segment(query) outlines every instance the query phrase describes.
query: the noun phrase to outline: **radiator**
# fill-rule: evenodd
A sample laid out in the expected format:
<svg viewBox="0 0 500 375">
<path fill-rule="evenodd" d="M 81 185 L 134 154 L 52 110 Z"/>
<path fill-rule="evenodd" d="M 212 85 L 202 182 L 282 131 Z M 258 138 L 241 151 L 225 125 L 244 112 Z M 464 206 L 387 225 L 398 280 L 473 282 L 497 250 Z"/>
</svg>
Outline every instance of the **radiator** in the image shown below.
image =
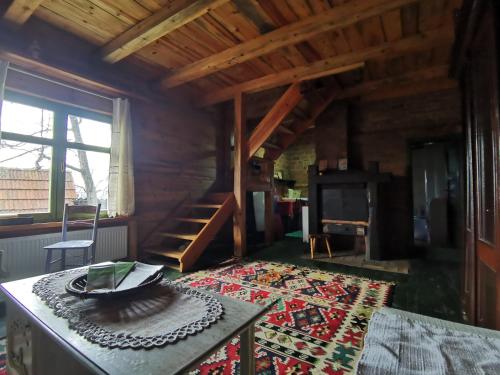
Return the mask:
<svg viewBox="0 0 500 375">
<path fill-rule="evenodd" d="M 0 249 L 4 252 L 2 261 L 3 265 L 3 270 L 7 272 L 6 276 L 2 277 L 2 281 L 18 279 L 43 274 L 44 272 L 46 252 L 43 247 L 61 240 L 61 233 L 51 233 L 38 235 L 0 239 Z M 127 249 L 127 226 L 99 228 L 98 232 L 96 252 L 96 262 L 100 262 L 119 259 L 126 258 L 128 254 Z M 67 264 L 82 264 L 83 251 L 78 250 L 76 251 L 67 251 Z M 91 239 L 91 230 L 80 230 L 68 232 L 68 240 L 87 239 Z M 59 252 L 54 250 L 53 255 L 54 259 L 59 257 Z M 59 264 L 53 264 L 53 271 L 58 270 Z"/>
</svg>

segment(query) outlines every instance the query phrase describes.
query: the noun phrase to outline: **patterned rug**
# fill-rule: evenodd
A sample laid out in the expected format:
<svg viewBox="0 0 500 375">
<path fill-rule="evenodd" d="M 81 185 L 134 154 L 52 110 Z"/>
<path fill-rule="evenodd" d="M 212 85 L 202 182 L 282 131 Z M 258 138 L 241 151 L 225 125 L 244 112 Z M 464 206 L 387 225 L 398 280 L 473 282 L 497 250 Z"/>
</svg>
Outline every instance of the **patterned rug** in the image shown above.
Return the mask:
<svg viewBox="0 0 500 375">
<path fill-rule="evenodd" d="M 279 263 L 259 262 L 233 265 L 222 269 L 202 271 L 184 277 L 178 280 L 191 286 L 205 289 L 253 303 L 262 303 L 279 298 L 272 310 L 256 323 L 256 372 L 263 375 L 280 374 L 335 374 L 339 375 L 353 373 L 357 361 L 360 355 L 368 322 L 374 310 L 389 303 L 395 284 L 348 275 L 328 272 Z M 203 363 L 193 374 L 239 374 L 239 339 L 233 339 L 230 343 Z"/>
</svg>

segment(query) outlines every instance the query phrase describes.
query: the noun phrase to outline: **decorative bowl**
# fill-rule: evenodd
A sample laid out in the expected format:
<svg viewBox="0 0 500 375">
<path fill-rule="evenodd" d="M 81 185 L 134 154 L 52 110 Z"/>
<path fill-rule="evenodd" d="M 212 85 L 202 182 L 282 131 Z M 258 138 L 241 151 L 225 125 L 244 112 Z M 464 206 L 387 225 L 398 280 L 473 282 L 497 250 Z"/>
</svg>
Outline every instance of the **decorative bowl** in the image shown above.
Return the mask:
<svg viewBox="0 0 500 375">
<path fill-rule="evenodd" d="M 82 275 L 75 278 L 68 282 L 65 287 L 66 291 L 71 294 L 83 298 L 97 298 L 114 297 L 121 296 L 127 294 L 136 292 L 145 288 L 151 287 L 161 281 L 163 277 L 163 273 L 161 270 L 139 285 L 135 287 L 116 291 L 117 290 L 101 291 L 96 290 L 88 292 L 85 289 L 87 282 L 87 275 Z"/>
</svg>

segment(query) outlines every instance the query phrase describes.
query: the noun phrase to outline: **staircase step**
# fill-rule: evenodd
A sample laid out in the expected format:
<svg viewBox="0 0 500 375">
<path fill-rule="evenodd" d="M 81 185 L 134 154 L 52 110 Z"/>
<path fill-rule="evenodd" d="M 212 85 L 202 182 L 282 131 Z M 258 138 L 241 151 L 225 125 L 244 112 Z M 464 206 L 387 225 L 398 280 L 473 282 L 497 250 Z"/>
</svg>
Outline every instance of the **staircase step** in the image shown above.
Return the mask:
<svg viewBox="0 0 500 375">
<path fill-rule="evenodd" d="M 315 90 L 313 91 L 312 91 L 309 97 L 310 100 L 308 100 L 310 103 L 314 101 L 324 101 L 324 97 L 320 91 L 319 90 Z"/>
<path fill-rule="evenodd" d="M 198 203 L 196 204 L 190 204 L 186 206 L 188 207 L 195 208 L 199 208 L 216 209 L 222 207 L 222 205 L 220 204 L 202 203 Z"/>
<path fill-rule="evenodd" d="M 168 264 L 164 264 L 164 266 L 174 270 L 178 272 L 181 272 L 181 270 L 180 266 L 174 265 L 176 264 L 172 264 L 166 263 Z"/>
<path fill-rule="evenodd" d="M 299 107 L 296 107 L 292 112 L 295 116 L 302 120 L 304 120 L 308 118 L 308 114 L 303 110 Z"/>
<path fill-rule="evenodd" d="M 176 217 L 175 220 L 183 222 L 187 222 L 204 224 L 208 223 L 210 220 L 211 219 L 199 218 L 180 217 Z"/>
<path fill-rule="evenodd" d="M 197 234 L 181 233 L 160 233 L 161 236 L 172 238 L 182 239 L 190 241 L 194 241 L 197 237 Z"/>
<path fill-rule="evenodd" d="M 269 142 L 264 142 L 263 147 L 266 148 L 279 150 L 283 149 L 281 147 L 273 143 Z"/>
<path fill-rule="evenodd" d="M 179 259 L 181 258 L 184 252 L 184 251 L 172 249 L 145 249 L 144 251 L 150 254 L 163 256 L 166 257 L 170 258 Z"/>
<path fill-rule="evenodd" d="M 286 134 L 292 135 L 296 134 L 293 131 L 286 127 L 282 125 L 278 127 L 278 131 L 279 131 Z"/>
</svg>

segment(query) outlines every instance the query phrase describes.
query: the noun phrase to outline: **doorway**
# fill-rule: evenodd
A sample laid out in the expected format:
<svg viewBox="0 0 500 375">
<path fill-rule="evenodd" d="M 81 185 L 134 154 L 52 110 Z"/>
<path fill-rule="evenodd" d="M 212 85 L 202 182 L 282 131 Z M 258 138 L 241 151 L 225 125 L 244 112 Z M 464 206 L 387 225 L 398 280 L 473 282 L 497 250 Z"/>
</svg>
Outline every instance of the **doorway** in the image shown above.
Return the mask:
<svg viewBox="0 0 500 375">
<path fill-rule="evenodd" d="M 444 140 L 437 140 L 417 142 L 410 144 L 412 185 L 413 227 L 414 245 L 418 247 L 448 247 L 461 248 L 463 244 L 462 233 L 463 228 L 462 221 L 462 189 L 461 185 L 462 177 L 462 164 L 461 141 L 457 139 L 448 139 Z"/>
</svg>

